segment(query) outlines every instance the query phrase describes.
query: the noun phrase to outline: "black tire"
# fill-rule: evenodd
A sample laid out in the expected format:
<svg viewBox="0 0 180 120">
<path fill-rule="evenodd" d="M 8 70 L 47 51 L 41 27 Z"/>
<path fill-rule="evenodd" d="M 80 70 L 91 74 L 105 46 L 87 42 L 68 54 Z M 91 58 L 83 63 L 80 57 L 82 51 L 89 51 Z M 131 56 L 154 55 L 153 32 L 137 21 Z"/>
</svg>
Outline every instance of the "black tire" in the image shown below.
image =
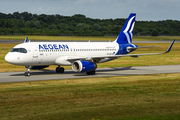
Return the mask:
<svg viewBox="0 0 180 120">
<path fill-rule="evenodd" d="M 56 73 L 61 73 L 59 72 L 60 70 L 59 71 L 60 67 L 59 67 L 56 68 Z"/>
<path fill-rule="evenodd" d="M 59 73 L 64 73 L 64 68 L 62 67 L 60 67 L 59 71 L 61 72 Z"/>
<path fill-rule="evenodd" d="M 91 70 L 91 75 L 96 75 L 94 74 L 96 73 L 94 69 L 92 72 Z"/>
<path fill-rule="evenodd" d="M 64 68 L 62 67 L 57 67 L 56 69 L 56 73 L 64 73 Z"/>
<path fill-rule="evenodd" d="M 91 73 L 89 72 L 85 72 L 88 74 L 86 75 L 91 75 Z"/>
<path fill-rule="evenodd" d="M 86 71 L 87 75 L 95 75 L 95 70 L 87 72 Z"/>
<path fill-rule="evenodd" d="M 31 75 L 30 72 L 26 72 L 25 71 L 24 76 L 28 76 L 29 77 Z"/>
</svg>

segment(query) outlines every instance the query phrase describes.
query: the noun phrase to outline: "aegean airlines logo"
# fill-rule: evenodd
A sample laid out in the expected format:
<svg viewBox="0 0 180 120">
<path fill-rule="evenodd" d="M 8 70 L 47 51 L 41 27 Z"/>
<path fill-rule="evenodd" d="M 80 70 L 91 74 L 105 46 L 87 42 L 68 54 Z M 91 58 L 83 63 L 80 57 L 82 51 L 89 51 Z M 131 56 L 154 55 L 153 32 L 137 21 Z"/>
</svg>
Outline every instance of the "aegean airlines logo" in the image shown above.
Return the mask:
<svg viewBox="0 0 180 120">
<path fill-rule="evenodd" d="M 66 44 L 61 44 L 63 45 L 59 44 L 44 44 L 40 45 L 39 43 L 39 50 L 47 50 L 51 49 L 49 50 L 58 49 L 69 49 L 68 45 Z"/>
</svg>

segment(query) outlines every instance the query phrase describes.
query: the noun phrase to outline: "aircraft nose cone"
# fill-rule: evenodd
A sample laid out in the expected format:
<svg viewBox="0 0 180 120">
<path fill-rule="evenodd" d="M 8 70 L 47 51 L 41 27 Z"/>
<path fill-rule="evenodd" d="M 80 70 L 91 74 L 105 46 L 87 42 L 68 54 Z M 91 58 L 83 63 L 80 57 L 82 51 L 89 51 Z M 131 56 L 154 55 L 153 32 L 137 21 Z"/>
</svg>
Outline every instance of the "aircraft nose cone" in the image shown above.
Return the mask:
<svg viewBox="0 0 180 120">
<path fill-rule="evenodd" d="M 9 63 L 12 63 L 13 62 L 12 58 L 8 53 L 5 57 L 5 61 Z"/>
</svg>

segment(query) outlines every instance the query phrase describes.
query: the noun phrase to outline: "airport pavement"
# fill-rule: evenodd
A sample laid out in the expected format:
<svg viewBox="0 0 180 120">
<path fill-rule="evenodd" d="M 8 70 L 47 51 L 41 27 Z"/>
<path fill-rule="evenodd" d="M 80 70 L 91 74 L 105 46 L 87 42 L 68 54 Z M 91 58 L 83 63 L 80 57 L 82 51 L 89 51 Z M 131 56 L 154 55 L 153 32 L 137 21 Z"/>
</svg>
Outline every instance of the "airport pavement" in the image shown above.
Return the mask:
<svg viewBox="0 0 180 120">
<path fill-rule="evenodd" d="M 139 75 L 143 75 L 154 74 L 173 73 L 180 73 L 180 65 L 166 65 L 162 66 L 148 66 L 130 67 L 124 67 L 106 68 L 98 68 L 96 71 L 96 75 L 86 75 L 86 73 L 75 73 L 74 71 L 70 70 L 65 70 L 65 73 L 61 74 L 57 74 L 56 72 L 52 70 L 36 71 L 31 71 L 31 75 L 30 77 L 26 77 L 24 76 L 24 72 L 12 72 L 0 73 L 0 83 L 17 82 L 32 81 L 51 80 L 71 79 L 80 78 L 86 78 L 101 77 L 116 76 L 120 76 Z"/>
</svg>

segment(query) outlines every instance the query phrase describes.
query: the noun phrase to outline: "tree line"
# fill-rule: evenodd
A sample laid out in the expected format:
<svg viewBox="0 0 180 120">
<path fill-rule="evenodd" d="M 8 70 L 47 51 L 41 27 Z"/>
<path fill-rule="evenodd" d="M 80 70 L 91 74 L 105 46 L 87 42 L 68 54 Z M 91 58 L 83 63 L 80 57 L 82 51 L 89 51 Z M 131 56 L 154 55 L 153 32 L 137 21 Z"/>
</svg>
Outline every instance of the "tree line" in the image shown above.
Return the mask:
<svg viewBox="0 0 180 120">
<path fill-rule="evenodd" d="M 42 14 L 39 15 L 26 12 L 18 13 L 20 12 L 15 12 L 12 14 L 8 13 L 10 14 L 1 13 L 0 11 L 0 35 L 41 35 L 62 36 L 113 36 L 118 35 L 124 24 L 126 20 L 126 19 L 119 18 L 115 19 L 95 19 L 89 18 L 84 15 L 80 14 L 76 14 L 72 16 L 63 16 L 58 14 L 54 15 L 50 15 Z M 149 36 L 156 36 L 160 35 L 169 36 L 179 36 L 180 34 L 180 21 L 176 20 L 165 20 L 161 21 L 136 21 L 134 32 L 134 35 Z"/>
</svg>

